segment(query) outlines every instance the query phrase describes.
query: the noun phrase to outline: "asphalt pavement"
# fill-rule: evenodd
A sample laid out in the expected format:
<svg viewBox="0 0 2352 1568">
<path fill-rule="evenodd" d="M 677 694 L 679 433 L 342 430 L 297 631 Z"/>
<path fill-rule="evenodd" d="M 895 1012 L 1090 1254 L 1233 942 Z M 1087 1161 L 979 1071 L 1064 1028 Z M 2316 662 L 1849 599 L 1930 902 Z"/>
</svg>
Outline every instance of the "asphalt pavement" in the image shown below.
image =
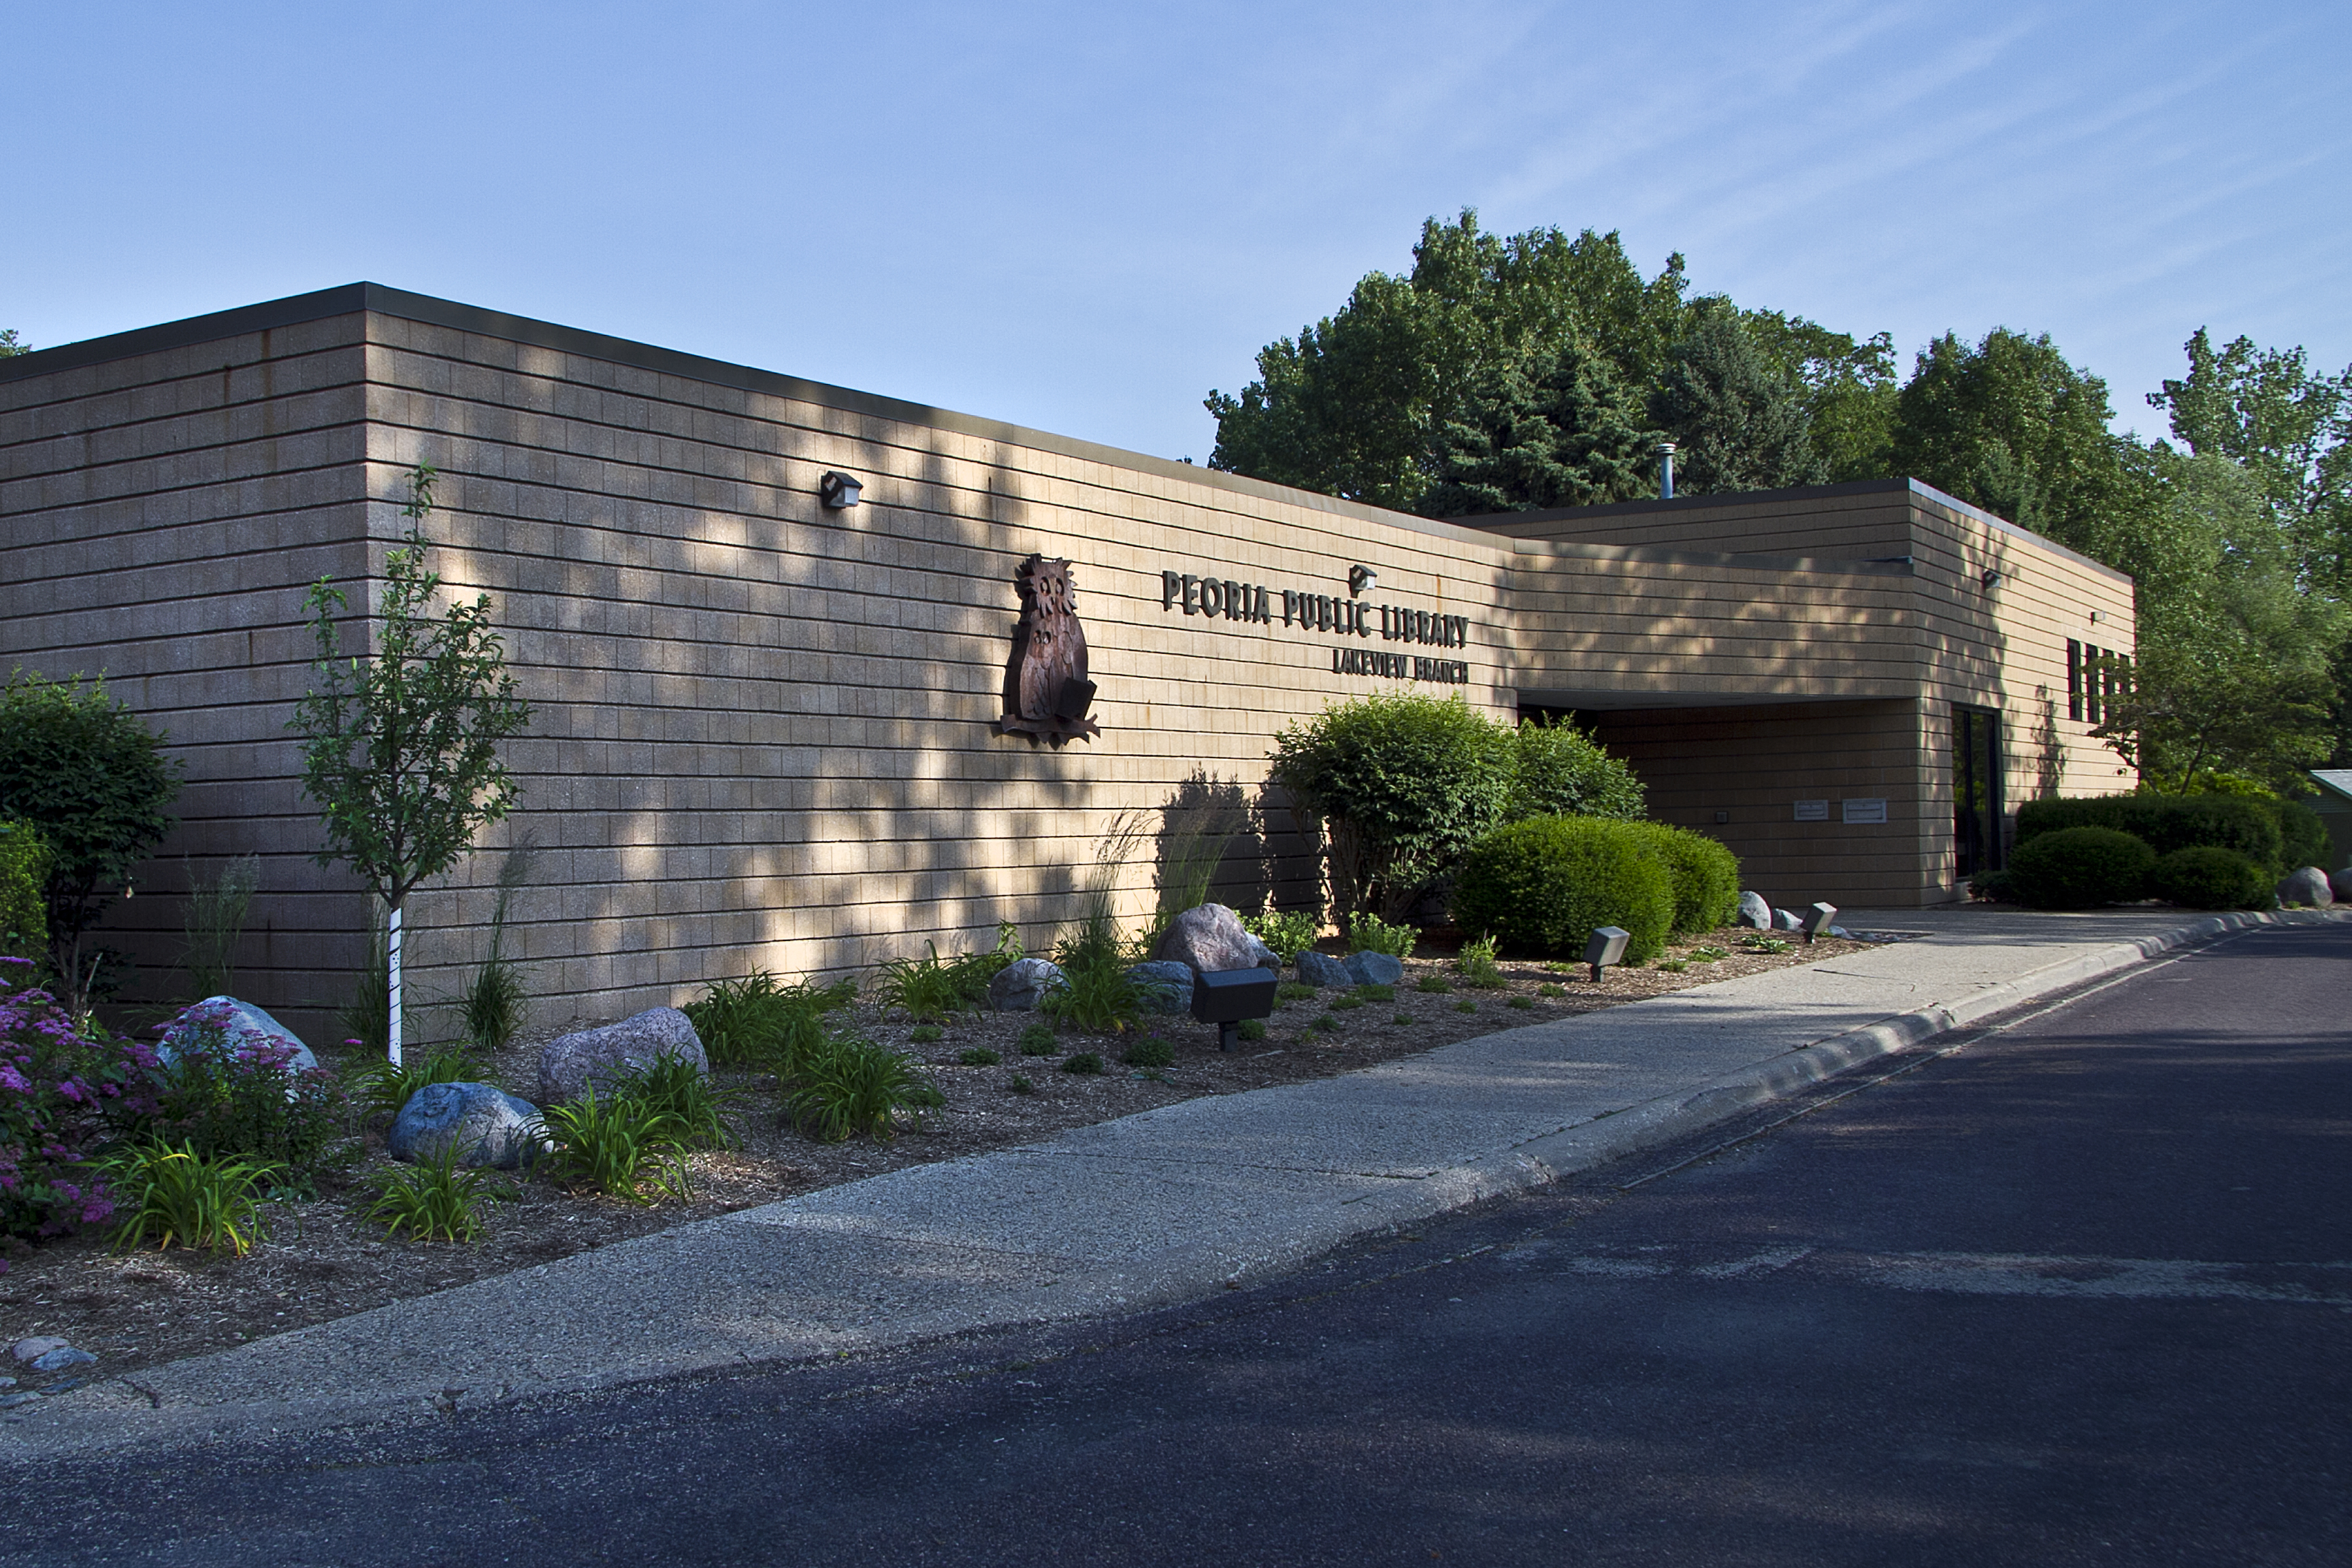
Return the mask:
<svg viewBox="0 0 2352 1568">
<path fill-rule="evenodd" d="M 2352 927 L 2340 922 L 2252 930 L 2092 984 L 2089 994 L 1829 1080 L 1664 1147 L 1339 1251 L 1274 1280 L 1150 1311 L 466 1409 L 439 1418 L 83 1460 L 58 1455 L 16 1471 L 0 1564 L 860 1563 L 2336 1563 L 2352 1558 Z"/>
</svg>

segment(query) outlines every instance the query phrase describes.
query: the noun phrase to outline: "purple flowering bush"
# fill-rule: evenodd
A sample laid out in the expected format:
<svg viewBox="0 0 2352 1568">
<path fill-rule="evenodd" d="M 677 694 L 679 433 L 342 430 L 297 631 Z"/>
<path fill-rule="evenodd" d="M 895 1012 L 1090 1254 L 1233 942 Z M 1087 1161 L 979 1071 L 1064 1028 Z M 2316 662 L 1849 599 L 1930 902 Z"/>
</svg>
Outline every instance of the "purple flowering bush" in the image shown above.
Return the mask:
<svg viewBox="0 0 2352 1568">
<path fill-rule="evenodd" d="M 110 1218 L 116 1205 L 104 1180 L 85 1163 L 124 1120 L 152 1113 L 156 1105 L 151 1083 L 157 1061 L 150 1047 L 96 1030 L 84 1034 L 49 992 L 31 984 L 31 963 L 0 956 L 0 1237 L 37 1238 L 67 1234 Z"/>
<path fill-rule="evenodd" d="M 297 1185 L 305 1187 L 328 1148 L 343 1135 L 347 1120 L 346 1096 L 332 1073 L 303 1063 L 293 1046 L 258 1032 L 236 1028 L 230 1009 L 219 1004 L 198 1004 L 160 1029 L 169 1043 L 152 1078 L 153 1105 L 129 1120 L 125 1129 L 135 1140 L 183 1146 L 200 1157 L 247 1156 L 283 1166 Z"/>
</svg>

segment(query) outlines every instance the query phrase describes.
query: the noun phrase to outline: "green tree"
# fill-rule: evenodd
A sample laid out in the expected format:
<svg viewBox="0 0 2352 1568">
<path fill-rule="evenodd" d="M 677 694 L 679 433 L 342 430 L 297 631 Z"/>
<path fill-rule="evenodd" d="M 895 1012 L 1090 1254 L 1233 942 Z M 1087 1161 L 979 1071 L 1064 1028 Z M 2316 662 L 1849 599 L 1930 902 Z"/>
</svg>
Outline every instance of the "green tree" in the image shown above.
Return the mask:
<svg viewBox="0 0 2352 1568">
<path fill-rule="evenodd" d="M 1742 321 L 1764 355 L 1799 387 L 1811 439 L 1829 483 L 1883 478 L 1891 475 L 1892 441 L 1899 388 L 1891 334 L 1882 331 L 1864 340 L 1772 310 L 1742 310 Z"/>
<path fill-rule="evenodd" d="M 29 823 L 38 829 L 51 852 L 44 885 L 50 961 L 68 1011 L 79 1016 L 112 985 L 118 953 L 86 942 L 87 934 L 113 901 L 110 889 L 129 888 L 136 867 L 172 827 L 168 808 L 180 791 L 181 765 L 163 753 L 164 736 L 105 692 L 103 679 L 56 682 L 20 668 L 0 690 L 0 819 Z"/>
<path fill-rule="evenodd" d="M 1287 728 L 1276 737 L 1269 778 L 1286 792 L 1300 826 L 1325 845 L 1335 921 L 1341 925 L 1358 910 L 1400 920 L 1434 879 L 1444 873 L 1479 836 L 1503 819 L 1517 772 L 1513 732 L 1470 709 L 1459 697 L 1444 700 L 1412 694 L 1376 694 L 1328 709 L 1316 718 Z"/>
<path fill-rule="evenodd" d="M 1696 495 L 1786 488 L 1825 481 L 1829 468 L 1813 444 L 1802 384 L 1781 363 L 1774 363 L 1728 300 L 1709 300 L 1694 311 L 1688 331 L 1670 349 L 1667 364 L 1649 402 L 1651 418 L 1676 445 L 1677 489 Z"/>
<path fill-rule="evenodd" d="M 404 900 L 423 881 L 446 872 L 470 846 L 478 828 L 509 816 L 520 792 L 498 754 L 500 742 L 522 732 L 531 717 L 504 666 L 504 645 L 489 621 L 489 597 L 452 604 L 438 624 L 430 616 L 440 578 L 427 568 L 422 526 L 433 509 L 434 469 L 422 464 L 411 473 L 405 544 L 389 553 L 373 652 L 345 656 L 334 616 L 348 602 L 324 577 L 305 595 L 322 687 L 305 695 L 290 725 L 305 735 L 303 789 L 321 807 L 328 841 L 319 864 L 347 863 L 385 904 L 389 997 L 388 1058 L 396 1066 L 402 1056 L 401 931 Z"/>
<path fill-rule="evenodd" d="M 8 357 L 31 352 L 31 345 L 22 342 L 16 329 L 0 330 L 0 357 Z"/>
<path fill-rule="evenodd" d="M 1437 437 L 1437 482 L 1422 499 L 1429 515 L 1447 517 L 1629 500 L 1650 492 L 1657 432 L 1648 426 L 1639 397 L 1627 389 L 1610 363 L 1578 341 L 1563 346 L 1540 379 L 1512 364 L 1493 373 L 1457 416 L 1444 421 Z"/>
</svg>

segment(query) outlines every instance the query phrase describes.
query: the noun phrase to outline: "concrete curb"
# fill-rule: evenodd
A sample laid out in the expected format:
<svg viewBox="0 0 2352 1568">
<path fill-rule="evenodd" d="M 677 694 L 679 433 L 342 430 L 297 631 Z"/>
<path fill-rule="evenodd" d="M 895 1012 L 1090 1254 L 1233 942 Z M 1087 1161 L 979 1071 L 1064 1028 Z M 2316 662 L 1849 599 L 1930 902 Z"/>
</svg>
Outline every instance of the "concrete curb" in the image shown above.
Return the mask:
<svg viewBox="0 0 2352 1568">
<path fill-rule="evenodd" d="M 1122 1271 L 1115 1265 L 1092 1271 L 1093 1300 L 1083 1291 L 950 1328 L 904 1323 L 856 1345 L 858 1352 L 904 1349 L 981 1332 L 1179 1306 L 1228 1287 L 1278 1278 L 1337 1245 L 1413 1225 L 1475 1203 L 1536 1189 L 1711 1126 L 1869 1062 L 1906 1052 L 1990 1016 L 2182 949 L 2262 926 L 2352 921 L 2348 910 L 2222 914 L 2083 952 L 2002 982 L 1803 1044 L 1763 1061 L 1524 1140 L 1491 1156 L 1456 1160 L 1369 1192 L 1348 1225 L 1307 1227 L 1239 1259 L 1202 1254 L 1100 1294 Z M 70 1414 L 61 1407 L 30 1427 L 14 1421 L 0 1440 L 0 1462 L 232 1437 L 241 1432 L 274 1434 L 418 1416 L 424 1401 L 416 1389 L 300 1394 L 186 1405 L 160 1399 L 133 1373 L 90 1385 Z M 773 1355 L 747 1351 L 651 1358 L 469 1390 L 464 1405 L 612 1389 L 691 1373 L 829 1359 L 829 1353 L 778 1347 Z M 748 1212 L 703 1225 L 750 1221 L 758 1211 Z"/>
</svg>

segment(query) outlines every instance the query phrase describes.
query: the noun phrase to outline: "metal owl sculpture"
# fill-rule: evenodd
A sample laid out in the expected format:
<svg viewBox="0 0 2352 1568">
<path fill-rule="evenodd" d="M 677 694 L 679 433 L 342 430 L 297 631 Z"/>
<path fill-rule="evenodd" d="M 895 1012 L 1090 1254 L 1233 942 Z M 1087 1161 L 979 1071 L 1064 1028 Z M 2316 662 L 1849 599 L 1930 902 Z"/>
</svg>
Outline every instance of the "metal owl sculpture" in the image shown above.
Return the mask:
<svg viewBox="0 0 2352 1568">
<path fill-rule="evenodd" d="M 1018 569 L 1015 579 L 1023 611 L 1015 626 L 1004 691 L 1006 711 L 1000 722 L 1000 731 L 1045 739 L 1057 745 L 1074 736 L 1099 736 L 1100 727 L 1087 716 L 1097 688 L 1088 679 L 1087 644 L 1076 613 L 1070 563 L 1033 554 Z"/>
</svg>

